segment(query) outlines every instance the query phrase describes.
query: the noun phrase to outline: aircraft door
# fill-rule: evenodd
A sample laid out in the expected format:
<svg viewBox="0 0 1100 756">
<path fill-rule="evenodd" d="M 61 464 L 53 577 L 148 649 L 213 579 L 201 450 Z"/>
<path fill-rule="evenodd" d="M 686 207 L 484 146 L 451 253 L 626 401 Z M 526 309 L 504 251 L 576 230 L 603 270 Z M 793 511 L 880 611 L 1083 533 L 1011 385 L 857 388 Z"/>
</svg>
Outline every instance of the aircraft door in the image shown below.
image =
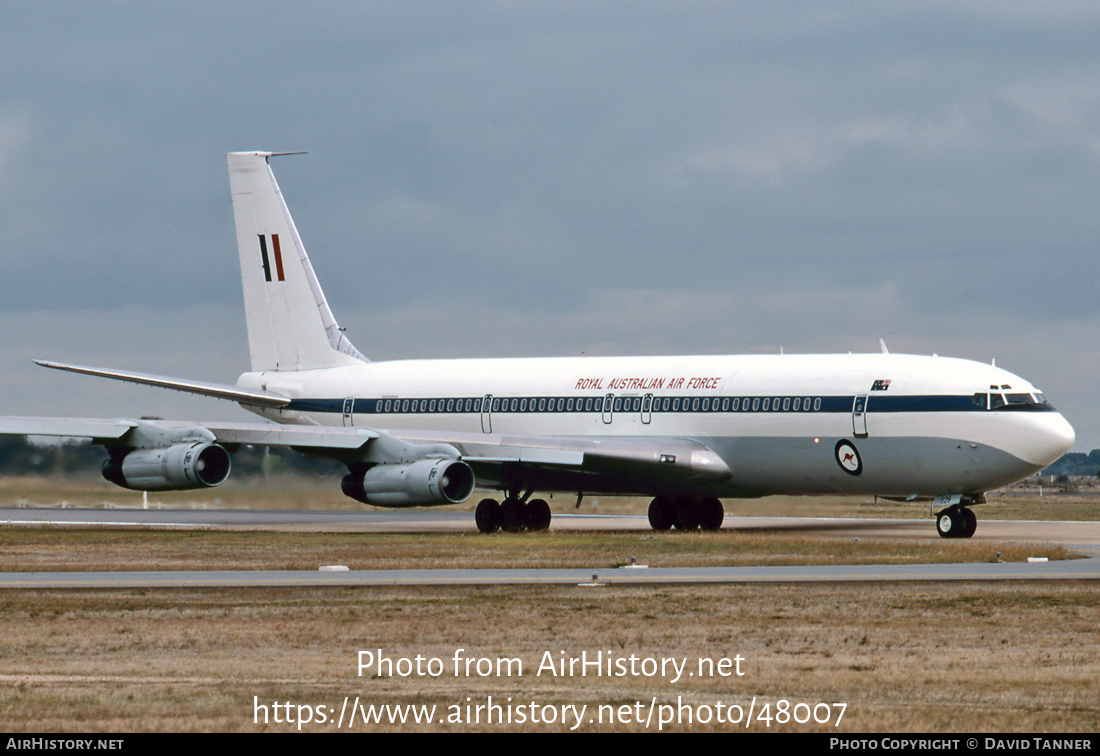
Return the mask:
<svg viewBox="0 0 1100 756">
<path fill-rule="evenodd" d="M 483 433 L 492 433 L 491 420 L 491 408 L 493 398 L 491 394 L 486 394 L 481 401 L 481 425 Z"/>
<path fill-rule="evenodd" d="M 602 413 L 603 422 L 606 424 L 611 424 L 613 419 L 613 410 L 614 394 L 607 394 L 604 398 Z"/>
<path fill-rule="evenodd" d="M 868 436 L 867 423 L 867 407 L 868 395 L 859 395 L 854 398 L 852 419 L 853 425 L 853 432 L 855 436 L 860 438 Z"/>
<path fill-rule="evenodd" d="M 653 394 L 645 394 L 642 401 L 641 410 L 641 422 L 644 424 L 649 424 L 651 420 L 651 416 L 653 400 Z"/>
<path fill-rule="evenodd" d="M 343 415 L 343 426 L 347 427 L 354 425 L 354 398 L 345 398 L 343 402 L 342 417 Z"/>
</svg>

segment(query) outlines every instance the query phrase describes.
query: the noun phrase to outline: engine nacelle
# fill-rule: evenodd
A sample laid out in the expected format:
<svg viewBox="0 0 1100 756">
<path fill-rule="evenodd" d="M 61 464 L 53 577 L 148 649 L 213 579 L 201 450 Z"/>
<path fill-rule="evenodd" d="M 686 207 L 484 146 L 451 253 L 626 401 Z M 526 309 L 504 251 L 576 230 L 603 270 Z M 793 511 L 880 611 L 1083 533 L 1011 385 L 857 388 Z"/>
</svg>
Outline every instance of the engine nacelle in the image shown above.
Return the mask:
<svg viewBox="0 0 1100 756">
<path fill-rule="evenodd" d="M 473 491 L 475 478 L 472 470 L 466 463 L 452 459 L 422 460 L 407 465 L 385 464 L 375 465 L 361 474 L 350 473 L 341 481 L 344 494 L 361 502 L 384 507 L 398 507 L 436 505 L 459 503 L 467 499 Z"/>
<path fill-rule="evenodd" d="M 166 448 L 152 448 L 134 449 L 121 456 L 114 452 L 101 469 L 105 479 L 124 488 L 147 491 L 196 489 L 216 486 L 227 480 L 231 467 L 230 454 L 218 444 L 199 441 L 174 444 Z"/>
</svg>

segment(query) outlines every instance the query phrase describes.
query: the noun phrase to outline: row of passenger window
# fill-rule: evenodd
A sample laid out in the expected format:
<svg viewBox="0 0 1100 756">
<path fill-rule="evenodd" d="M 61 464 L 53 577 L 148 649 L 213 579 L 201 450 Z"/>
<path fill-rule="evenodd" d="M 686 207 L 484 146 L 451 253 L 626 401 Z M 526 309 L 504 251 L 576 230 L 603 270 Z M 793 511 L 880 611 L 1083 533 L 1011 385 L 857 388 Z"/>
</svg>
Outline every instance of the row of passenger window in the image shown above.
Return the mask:
<svg viewBox="0 0 1100 756">
<path fill-rule="evenodd" d="M 539 413 L 668 412 L 798 412 L 821 411 L 822 397 L 615 397 L 610 400 L 606 397 L 524 397 L 498 398 L 491 399 L 491 413 Z M 479 413 L 488 409 L 485 398 L 460 398 L 456 399 L 374 399 L 373 413 Z M 371 412 L 371 408 L 360 408 L 361 400 L 356 400 L 356 412 Z"/>
</svg>

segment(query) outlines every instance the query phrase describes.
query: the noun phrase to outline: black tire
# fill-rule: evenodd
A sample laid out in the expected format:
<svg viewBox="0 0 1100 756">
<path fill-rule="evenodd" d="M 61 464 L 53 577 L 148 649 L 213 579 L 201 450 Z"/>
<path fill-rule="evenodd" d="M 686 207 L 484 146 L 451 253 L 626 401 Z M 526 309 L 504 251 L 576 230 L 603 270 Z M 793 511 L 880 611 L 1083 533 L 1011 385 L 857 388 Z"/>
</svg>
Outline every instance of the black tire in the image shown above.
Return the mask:
<svg viewBox="0 0 1100 756">
<path fill-rule="evenodd" d="M 968 508 L 960 508 L 962 519 L 962 527 L 957 537 L 964 538 L 969 538 L 973 536 L 976 530 L 977 522 L 976 515 Z"/>
<path fill-rule="evenodd" d="M 649 522 L 654 531 L 667 531 L 672 527 L 673 521 L 673 505 L 671 501 L 665 497 L 657 497 L 649 504 L 648 515 Z"/>
<path fill-rule="evenodd" d="M 548 530 L 551 524 L 552 516 L 548 502 L 541 499 L 535 499 L 528 502 L 525 508 L 526 526 L 530 531 L 542 532 Z"/>
<path fill-rule="evenodd" d="M 699 509 L 696 502 L 687 498 L 681 498 L 676 501 L 673 516 L 673 525 L 677 530 L 684 531 L 689 531 L 697 529 L 699 525 Z"/>
<path fill-rule="evenodd" d="M 699 525 L 703 531 L 716 531 L 721 528 L 724 517 L 724 509 L 719 499 L 711 497 L 701 500 L 698 510 Z"/>
<path fill-rule="evenodd" d="M 500 505 L 500 525 L 501 529 L 507 532 L 519 532 L 523 530 L 526 521 L 524 504 L 517 498 L 509 497 Z"/>
<path fill-rule="evenodd" d="M 500 528 L 500 506 L 495 500 L 487 498 L 480 501 L 475 510 L 475 521 L 479 531 L 487 534 L 495 532 Z"/>
<path fill-rule="evenodd" d="M 959 508 L 955 507 L 950 507 L 947 509 L 943 510 L 936 514 L 936 526 L 938 534 L 944 538 L 954 538 L 958 537 L 962 523 L 962 519 Z"/>
</svg>

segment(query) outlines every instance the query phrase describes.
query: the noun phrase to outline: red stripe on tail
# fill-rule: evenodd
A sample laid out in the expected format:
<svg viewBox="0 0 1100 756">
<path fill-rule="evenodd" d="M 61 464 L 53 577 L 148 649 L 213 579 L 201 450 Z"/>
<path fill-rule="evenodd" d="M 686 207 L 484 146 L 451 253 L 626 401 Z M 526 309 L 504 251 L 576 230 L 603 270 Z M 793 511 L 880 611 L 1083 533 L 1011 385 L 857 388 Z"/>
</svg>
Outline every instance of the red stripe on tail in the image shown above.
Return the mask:
<svg viewBox="0 0 1100 756">
<path fill-rule="evenodd" d="M 277 277 L 278 281 L 285 281 L 281 252 L 278 234 L 272 234 L 272 243 L 274 256 L 275 260 Z"/>
</svg>

